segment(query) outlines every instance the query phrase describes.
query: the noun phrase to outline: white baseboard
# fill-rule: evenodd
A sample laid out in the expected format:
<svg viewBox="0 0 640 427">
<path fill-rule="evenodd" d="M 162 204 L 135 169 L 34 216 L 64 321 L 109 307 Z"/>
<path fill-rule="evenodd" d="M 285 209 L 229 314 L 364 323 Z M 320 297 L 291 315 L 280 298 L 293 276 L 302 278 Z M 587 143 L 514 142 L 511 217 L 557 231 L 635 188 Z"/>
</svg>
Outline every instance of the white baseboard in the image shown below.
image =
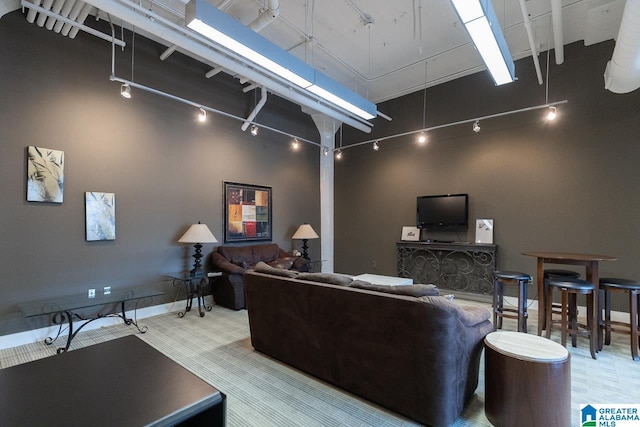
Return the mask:
<svg viewBox="0 0 640 427">
<path fill-rule="evenodd" d="M 1 336 L 0 337 L 0 349 L 5 349 L 27 344 L 44 341 L 48 337 L 57 335 L 58 326 L 53 325 L 47 327 Z M 170 312 L 175 311 L 175 302 L 166 303 L 138 309 L 135 314 L 138 320 Z M 97 321 L 89 323 L 81 330 L 86 331 L 124 323 L 120 317 L 104 317 Z M 134 318 L 134 310 L 126 311 L 126 316 L 130 318 Z"/>
</svg>

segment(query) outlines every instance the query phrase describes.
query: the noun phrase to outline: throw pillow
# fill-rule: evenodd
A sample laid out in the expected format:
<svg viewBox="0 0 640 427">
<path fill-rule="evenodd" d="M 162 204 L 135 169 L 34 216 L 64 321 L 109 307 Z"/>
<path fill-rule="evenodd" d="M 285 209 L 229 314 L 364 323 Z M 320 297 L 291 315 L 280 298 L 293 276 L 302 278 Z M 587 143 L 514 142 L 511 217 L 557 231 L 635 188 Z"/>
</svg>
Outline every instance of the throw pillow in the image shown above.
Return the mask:
<svg viewBox="0 0 640 427">
<path fill-rule="evenodd" d="M 258 272 L 292 278 L 296 278 L 299 274 L 297 271 L 278 268 L 275 268 L 269 265 L 264 262 L 260 261 L 255 265 L 254 270 Z"/>
<path fill-rule="evenodd" d="M 402 285 L 392 286 L 373 284 L 369 284 L 366 282 L 358 281 L 349 285 L 352 287 L 386 293 L 416 297 L 433 296 L 439 296 L 439 290 L 436 285 L 430 284 L 428 285 L 424 284 Z"/>
<path fill-rule="evenodd" d="M 353 279 L 352 277 L 344 274 L 334 273 L 300 273 L 297 277 L 298 279 L 325 283 L 342 286 L 346 286 L 352 283 Z"/>
<path fill-rule="evenodd" d="M 290 270 L 293 265 L 295 258 L 291 257 L 286 257 L 284 258 L 280 258 L 275 260 L 268 263 L 271 267 Z"/>
</svg>

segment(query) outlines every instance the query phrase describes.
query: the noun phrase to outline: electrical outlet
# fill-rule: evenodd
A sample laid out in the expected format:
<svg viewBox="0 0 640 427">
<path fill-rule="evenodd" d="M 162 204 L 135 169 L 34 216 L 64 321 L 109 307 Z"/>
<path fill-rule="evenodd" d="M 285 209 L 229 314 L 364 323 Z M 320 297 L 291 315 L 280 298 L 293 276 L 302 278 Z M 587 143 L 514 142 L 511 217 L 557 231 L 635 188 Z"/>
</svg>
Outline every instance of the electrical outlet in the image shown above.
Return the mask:
<svg viewBox="0 0 640 427">
<path fill-rule="evenodd" d="M 373 268 L 376 268 L 377 266 L 376 261 L 372 261 L 371 265 L 372 265 Z"/>
<path fill-rule="evenodd" d="M 111 292 L 111 287 L 109 286 L 105 286 L 104 289 L 104 293 L 105 295 L 109 295 Z"/>
<path fill-rule="evenodd" d="M 88 298 L 94 298 L 95 296 L 95 289 L 89 289 L 88 292 Z"/>
</svg>

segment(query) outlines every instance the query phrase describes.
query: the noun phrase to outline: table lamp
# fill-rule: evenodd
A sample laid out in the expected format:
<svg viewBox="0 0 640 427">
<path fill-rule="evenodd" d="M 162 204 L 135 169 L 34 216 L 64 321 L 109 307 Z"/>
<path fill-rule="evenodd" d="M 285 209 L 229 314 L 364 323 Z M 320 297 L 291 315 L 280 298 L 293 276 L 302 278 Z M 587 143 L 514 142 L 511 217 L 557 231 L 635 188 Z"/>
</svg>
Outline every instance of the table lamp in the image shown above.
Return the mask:
<svg viewBox="0 0 640 427">
<path fill-rule="evenodd" d="M 292 239 L 303 240 L 303 247 L 302 245 L 303 252 L 302 257 L 307 260 L 311 260 L 310 259 L 307 252 L 308 248 L 307 243 L 308 239 L 315 239 L 319 237 L 312 227 L 306 223 L 299 226 L 299 227 L 292 237 Z"/>
<path fill-rule="evenodd" d="M 191 225 L 184 235 L 177 241 L 181 243 L 194 243 L 195 251 L 193 258 L 195 259 L 194 268 L 190 272 L 190 277 L 195 278 L 204 276 L 204 271 L 200 262 L 203 255 L 201 254 L 202 243 L 214 243 L 218 242 L 215 237 L 209 229 L 206 224 L 201 224 L 199 220 L 198 224 Z"/>
</svg>

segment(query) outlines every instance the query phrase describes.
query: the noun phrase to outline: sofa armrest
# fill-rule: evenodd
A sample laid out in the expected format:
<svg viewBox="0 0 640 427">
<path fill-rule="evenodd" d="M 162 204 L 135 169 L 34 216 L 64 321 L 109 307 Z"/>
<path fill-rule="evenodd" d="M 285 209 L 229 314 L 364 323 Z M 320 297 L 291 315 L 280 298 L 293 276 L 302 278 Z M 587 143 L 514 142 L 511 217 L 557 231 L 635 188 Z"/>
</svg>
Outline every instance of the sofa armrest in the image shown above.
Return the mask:
<svg viewBox="0 0 640 427">
<path fill-rule="evenodd" d="M 211 259 L 214 270 L 230 274 L 242 274 L 247 270 L 243 268 L 230 262 L 220 254 L 215 252 L 213 252 Z"/>
<path fill-rule="evenodd" d="M 296 270 L 302 272 L 308 272 L 310 267 L 310 265 L 309 261 L 301 257 L 295 257 L 295 260 L 292 266 L 291 270 Z"/>
<path fill-rule="evenodd" d="M 486 309 L 482 307 L 461 306 L 449 300 L 448 298 L 439 296 L 424 296 L 417 299 L 427 303 L 444 307 L 445 307 L 449 310 L 454 311 L 457 315 L 460 321 L 464 326 L 471 327 L 481 324 L 489 320 L 492 314 Z"/>
</svg>

